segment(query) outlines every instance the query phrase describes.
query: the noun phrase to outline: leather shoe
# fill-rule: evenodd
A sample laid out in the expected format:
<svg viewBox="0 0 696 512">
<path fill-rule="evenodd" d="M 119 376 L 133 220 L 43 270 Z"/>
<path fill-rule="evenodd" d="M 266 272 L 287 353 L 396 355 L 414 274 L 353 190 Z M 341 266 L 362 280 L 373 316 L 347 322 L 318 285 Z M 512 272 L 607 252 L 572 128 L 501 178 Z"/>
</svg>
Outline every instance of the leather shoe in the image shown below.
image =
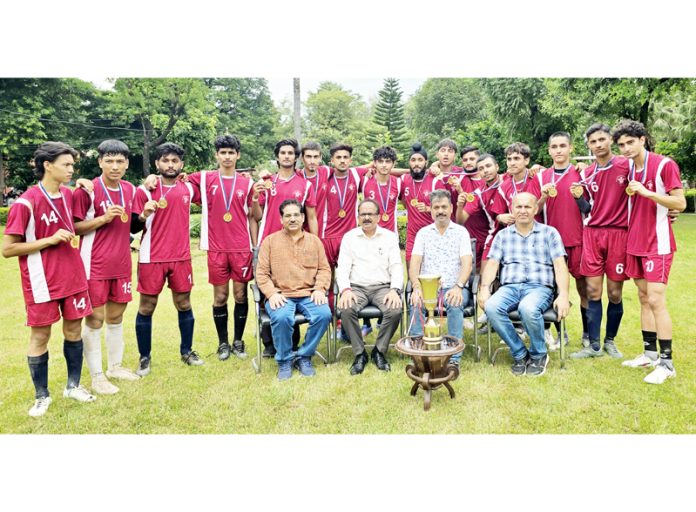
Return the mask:
<svg viewBox="0 0 696 512">
<path fill-rule="evenodd" d="M 386 371 L 390 371 L 391 368 L 384 355 L 379 351 L 375 348 L 372 352 L 372 360 L 379 370 Z"/>
<path fill-rule="evenodd" d="M 362 353 L 356 356 L 352 365 L 350 369 L 350 375 L 357 375 L 362 373 L 368 361 L 368 355 L 363 351 Z"/>
</svg>

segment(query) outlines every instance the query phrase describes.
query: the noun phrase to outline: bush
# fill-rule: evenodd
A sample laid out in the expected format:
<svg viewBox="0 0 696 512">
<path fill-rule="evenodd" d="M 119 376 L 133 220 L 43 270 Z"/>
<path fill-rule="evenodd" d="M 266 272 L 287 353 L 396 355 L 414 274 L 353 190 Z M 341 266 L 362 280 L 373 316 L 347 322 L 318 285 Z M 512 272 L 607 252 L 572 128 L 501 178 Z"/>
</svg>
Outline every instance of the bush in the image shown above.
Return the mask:
<svg viewBox="0 0 696 512">
<path fill-rule="evenodd" d="M 202 208 L 201 206 L 194 203 L 191 203 L 190 208 L 190 213 L 193 214 L 201 214 L 202 212 Z"/>
<path fill-rule="evenodd" d="M 200 238 L 201 214 L 195 214 L 192 212 L 190 219 L 190 236 L 193 238 Z"/>
<path fill-rule="evenodd" d="M 5 225 L 7 221 L 8 211 L 9 213 L 9 207 L 0 207 L 0 225 Z"/>
<path fill-rule="evenodd" d="M 696 189 L 689 189 L 685 191 L 685 196 L 687 204 L 686 207 L 685 212 L 696 213 Z"/>
<path fill-rule="evenodd" d="M 399 244 L 401 249 L 405 249 L 406 245 L 407 233 L 407 215 L 397 217 L 397 224 L 399 239 Z"/>
</svg>

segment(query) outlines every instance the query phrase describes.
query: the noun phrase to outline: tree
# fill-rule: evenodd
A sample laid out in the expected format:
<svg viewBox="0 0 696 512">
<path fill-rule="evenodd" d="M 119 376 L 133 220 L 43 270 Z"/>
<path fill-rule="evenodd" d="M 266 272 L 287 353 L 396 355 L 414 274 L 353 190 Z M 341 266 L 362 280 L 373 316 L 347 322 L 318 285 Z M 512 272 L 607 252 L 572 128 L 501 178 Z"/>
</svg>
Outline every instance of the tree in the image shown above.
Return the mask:
<svg viewBox="0 0 696 512">
<path fill-rule="evenodd" d="M 404 116 L 404 106 L 402 102 L 402 93 L 398 79 L 390 78 L 386 78 L 384 82 L 383 88 L 378 92 L 379 100 L 374 108 L 373 123 L 383 129 L 370 133 L 370 141 L 374 147 L 386 144 L 393 146 L 397 151 L 400 156 L 404 154 L 408 146 L 407 133 Z"/>
</svg>

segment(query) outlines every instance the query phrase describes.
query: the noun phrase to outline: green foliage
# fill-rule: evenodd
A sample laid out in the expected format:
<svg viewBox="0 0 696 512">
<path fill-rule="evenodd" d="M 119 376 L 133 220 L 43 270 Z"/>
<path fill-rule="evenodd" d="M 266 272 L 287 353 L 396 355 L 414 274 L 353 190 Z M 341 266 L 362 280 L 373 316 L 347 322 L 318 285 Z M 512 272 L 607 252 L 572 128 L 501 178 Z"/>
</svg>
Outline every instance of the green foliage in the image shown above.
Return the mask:
<svg viewBox="0 0 696 512">
<path fill-rule="evenodd" d="M 194 214 L 192 210 L 190 217 L 190 236 L 193 238 L 200 238 L 201 218 L 201 214 Z"/>
<path fill-rule="evenodd" d="M 404 106 L 402 102 L 402 93 L 398 79 L 386 78 L 382 89 L 378 92 L 379 100 L 374 108 L 373 123 L 382 129 L 371 133 L 370 139 L 373 149 L 385 145 L 390 145 L 396 149 L 401 165 L 405 165 L 406 161 L 405 155 L 408 148 L 407 132 L 405 124 L 404 111 Z"/>
<path fill-rule="evenodd" d="M 0 225 L 6 225 L 10 207 L 0 207 Z"/>
<path fill-rule="evenodd" d="M 397 217 L 397 225 L 399 237 L 399 244 L 401 249 L 405 251 L 407 236 L 407 222 L 408 220 L 406 215 L 402 215 Z M 399 210 L 402 210 L 404 208 L 399 204 Z"/>
<path fill-rule="evenodd" d="M 696 189 L 689 189 L 685 191 L 685 196 L 687 204 L 685 212 L 690 213 L 696 213 Z"/>
</svg>

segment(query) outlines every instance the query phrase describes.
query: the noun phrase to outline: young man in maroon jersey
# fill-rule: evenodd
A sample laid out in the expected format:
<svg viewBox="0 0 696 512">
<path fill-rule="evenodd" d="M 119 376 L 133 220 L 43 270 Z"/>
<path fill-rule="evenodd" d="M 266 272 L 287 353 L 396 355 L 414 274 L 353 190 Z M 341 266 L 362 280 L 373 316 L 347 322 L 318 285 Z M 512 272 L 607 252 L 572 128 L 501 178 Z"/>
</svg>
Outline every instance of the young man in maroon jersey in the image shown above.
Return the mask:
<svg viewBox="0 0 696 512">
<path fill-rule="evenodd" d="M 588 344 L 569 357 L 576 359 L 599 357 L 606 353 L 615 358 L 621 358 L 622 354 L 616 347 L 615 340 L 623 314 L 622 291 L 624 281 L 628 279 L 625 272 L 626 258 L 626 241 L 628 221 L 628 197 L 625 192 L 629 170 L 628 160 L 623 157 L 613 155 L 611 148 L 612 140 L 610 127 L 596 122 L 584 133 L 587 146 L 595 157 L 595 162 L 580 173 L 580 179 L 571 185 L 571 191 L 580 210 L 585 215 L 582 246 L 581 272 L 585 277 L 588 298 L 587 315 Z M 600 335 L 603 312 L 601 303 L 604 274 L 607 278 L 607 320 L 605 329 L 604 352 L 600 349 Z"/>
<path fill-rule="evenodd" d="M 35 387 L 35 402 L 28 414 L 33 417 L 44 416 L 52 401 L 48 388 L 48 344 L 51 333 L 51 326 L 63 318 L 63 352 L 66 360 L 68 379 L 62 396 L 82 402 L 92 402 L 96 398 L 80 385 L 83 356 L 83 342 L 80 336 L 81 319 L 92 313 L 87 281 L 83 265 L 78 252 L 79 238 L 75 233 L 72 217 L 72 191 L 62 185 L 69 182 L 74 172 L 74 160 L 78 152 L 63 142 L 46 142 L 34 152 L 35 174 L 39 180 L 38 185 L 29 188 L 11 207 L 3 239 L 2 252 L 4 257 L 18 257 L 27 316 L 27 324 L 31 329 L 27 359 L 31 377 Z"/>
<path fill-rule="evenodd" d="M 82 334 L 84 345 L 84 357 L 91 375 L 93 392 L 100 394 L 115 394 L 119 389 L 107 379 L 138 380 L 138 376 L 122 366 L 124 348 L 123 329 L 123 315 L 128 304 L 132 300 L 131 287 L 132 269 L 130 243 L 130 233 L 132 206 L 136 187 L 122 179 L 128 167 L 129 147 L 119 140 L 105 140 L 98 147 L 98 164 L 102 171 L 101 175 L 93 180 L 92 193 L 82 188 L 77 189 L 73 195 L 73 211 L 76 233 L 82 236 L 80 251 L 88 281 L 93 313 L 86 318 Z M 106 321 L 107 370 L 105 375 L 102 368 L 101 329 Z"/>
<path fill-rule="evenodd" d="M 209 283 L 213 285 L 213 318 L 218 338 L 217 358 L 223 362 L 233 354 L 242 360 L 247 357 L 243 337 L 248 315 L 248 282 L 253 278 L 252 247 L 256 245 L 256 221 L 251 212 L 254 193 L 253 180 L 236 171 L 236 164 L 241 156 L 241 143 L 235 135 L 225 135 L 216 138 L 215 144 L 218 169 L 214 171 L 199 171 L 188 176 L 188 180 L 197 191 L 202 209 L 200 241 L 200 249 L 207 251 Z M 228 328 L 228 300 L 230 292 L 230 281 L 234 282 L 232 286 L 234 302 L 234 338 L 230 347 Z"/>
<path fill-rule="evenodd" d="M 139 250 L 138 283 L 140 302 L 135 324 L 140 360 L 136 373 L 142 377 L 151 372 L 152 318 L 158 302 L 158 298 L 166 281 L 172 292 L 172 296 L 178 315 L 181 360 L 187 365 L 198 366 L 205 363 L 192 348 L 195 317 L 191 309 L 190 294 L 193 283 L 189 233 L 190 203 L 201 200 L 193 185 L 177 179 L 183 168 L 184 149 L 174 143 L 164 143 L 155 149 L 155 164 L 160 176 L 159 185 L 152 192 L 142 185 L 137 189 L 133 205 L 133 211 L 144 226 Z"/>
<path fill-rule="evenodd" d="M 571 191 L 572 184 L 580 181 L 580 175 L 575 166 L 571 164 L 570 159 L 573 148 L 570 134 L 566 132 L 555 132 L 548 139 L 548 150 L 553 162 L 553 166 L 534 175 L 542 192 L 537 205 L 543 222 L 557 229 L 562 239 L 567 256 L 568 270 L 576 282 L 576 288 L 580 297 L 580 310 L 583 329 L 582 334 L 583 346 L 588 345 L 587 306 L 586 282 L 580 270 L 582 252 L 583 216 L 577 207 L 575 199 Z M 551 341 L 550 350 L 560 348 L 560 325 L 556 325 L 559 332 L 557 340 Z"/>
<path fill-rule="evenodd" d="M 282 229 L 282 218 L 277 213 L 284 200 L 295 199 L 304 207 L 305 220 L 311 234 L 318 235 L 318 229 L 315 192 L 310 180 L 305 179 L 303 175 L 296 172 L 296 163 L 301 151 L 297 141 L 293 139 L 282 139 L 275 144 L 274 152 L 278 169 L 277 174 L 261 173 L 261 179 L 254 184 L 252 200 L 252 211 L 255 219 L 261 222 L 257 247 L 261 245 L 265 237 Z M 261 334 L 264 346 L 263 357 L 267 358 L 274 357 L 276 353 L 272 340 L 270 327 L 263 329 Z M 300 328 L 296 326 L 293 332 L 293 351 L 299 347 Z"/>
<path fill-rule="evenodd" d="M 324 219 L 322 213 L 324 211 L 328 189 L 328 184 L 330 167 L 321 165 L 322 160 L 321 147 L 319 143 L 312 141 L 308 141 L 302 147 L 300 153 L 300 158 L 304 168 L 296 170 L 304 179 L 310 182 L 314 191 L 316 201 L 317 225 L 318 233 L 322 232 L 324 228 Z M 306 219 L 304 229 L 309 232 L 309 226 Z"/>
<path fill-rule="evenodd" d="M 629 196 L 629 216 L 628 220 L 626 273 L 636 284 L 641 305 L 641 323 L 644 345 L 644 353 L 629 361 L 624 361 L 623 366 L 655 368 L 644 380 L 648 383 L 659 384 L 677 375 L 672 360 L 672 322 L 666 306 L 666 287 L 676 245 L 669 216 L 669 209 L 683 211 L 686 205 L 679 168 L 675 162 L 667 157 L 647 151 L 648 135 L 643 125 L 635 121 L 621 121 L 614 130 L 613 139 L 624 157 L 630 159 L 627 192 Z M 659 342 L 659 359 L 656 342 Z"/>
</svg>

